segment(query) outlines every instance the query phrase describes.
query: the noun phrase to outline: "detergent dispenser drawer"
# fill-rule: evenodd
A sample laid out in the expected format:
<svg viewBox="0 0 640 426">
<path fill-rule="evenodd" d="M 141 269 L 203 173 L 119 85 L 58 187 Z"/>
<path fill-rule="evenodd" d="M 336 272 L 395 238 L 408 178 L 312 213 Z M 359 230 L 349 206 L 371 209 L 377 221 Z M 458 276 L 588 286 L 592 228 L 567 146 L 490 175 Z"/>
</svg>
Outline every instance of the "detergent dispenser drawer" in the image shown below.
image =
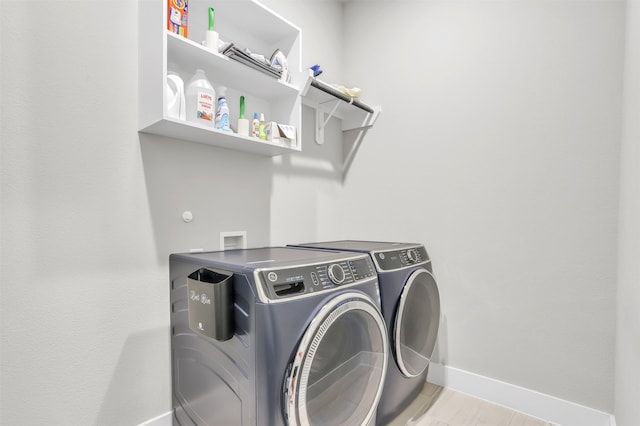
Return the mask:
<svg viewBox="0 0 640 426">
<path fill-rule="evenodd" d="M 188 276 L 188 310 L 189 326 L 191 330 L 203 336 L 222 341 L 230 339 L 233 335 L 234 328 L 233 319 L 233 274 L 223 271 L 216 271 L 209 269 L 201 268 Z"/>
</svg>

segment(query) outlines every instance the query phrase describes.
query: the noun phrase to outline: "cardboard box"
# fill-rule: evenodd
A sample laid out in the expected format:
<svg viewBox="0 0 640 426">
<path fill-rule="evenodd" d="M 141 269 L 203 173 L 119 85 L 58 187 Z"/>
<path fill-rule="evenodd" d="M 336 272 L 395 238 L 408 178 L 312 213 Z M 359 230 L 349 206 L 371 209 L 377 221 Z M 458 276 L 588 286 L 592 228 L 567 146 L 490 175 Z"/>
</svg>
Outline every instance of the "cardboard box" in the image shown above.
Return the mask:
<svg viewBox="0 0 640 426">
<path fill-rule="evenodd" d="M 295 147 L 297 143 L 297 130 L 295 126 L 277 123 L 278 122 L 269 122 L 265 124 L 265 128 L 266 140 L 273 142 L 278 143 L 292 147 Z"/>
<path fill-rule="evenodd" d="M 168 5 L 167 18 L 167 29 L 172 32 L 187 38 L 188 36 L 188 0 L 168 0 L 167 5 Z"/>
</svg>

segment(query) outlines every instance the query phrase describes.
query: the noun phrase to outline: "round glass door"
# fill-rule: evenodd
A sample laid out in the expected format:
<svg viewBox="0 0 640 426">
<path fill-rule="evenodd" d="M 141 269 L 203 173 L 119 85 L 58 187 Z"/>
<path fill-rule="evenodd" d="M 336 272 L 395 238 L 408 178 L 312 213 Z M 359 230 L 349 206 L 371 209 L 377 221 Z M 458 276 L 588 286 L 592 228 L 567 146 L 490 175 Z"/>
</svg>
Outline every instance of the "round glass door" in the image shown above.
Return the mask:
<svg viewBox="0 0 640 426">
<path fill-rule="evenodd" d="M 284 388 L 284 411 L 290 425 L 306 425 L 319 426 L 352 425 L 356 426 L 368 424 L 374 416 L 382 390 L 387 364 L 387 338 L 384 320 L 379 310 L 370 298 L 360 293 L 350 292 L 339 296 L 323 307 L 311 323 L 304 335 L 289 368 Z"/>
<path fill-rule="evenodd" d="M 440 316 L 440 307 L 439 292 L 433 275 L 423 268 L 411 274 L 403 289 L 400 299 L 394 327 L 394 342 L 395 356 L 400 370 L 406 377 L 415 377 L 423 373 L 428 366 L 435 346 Z"/>
</svg>

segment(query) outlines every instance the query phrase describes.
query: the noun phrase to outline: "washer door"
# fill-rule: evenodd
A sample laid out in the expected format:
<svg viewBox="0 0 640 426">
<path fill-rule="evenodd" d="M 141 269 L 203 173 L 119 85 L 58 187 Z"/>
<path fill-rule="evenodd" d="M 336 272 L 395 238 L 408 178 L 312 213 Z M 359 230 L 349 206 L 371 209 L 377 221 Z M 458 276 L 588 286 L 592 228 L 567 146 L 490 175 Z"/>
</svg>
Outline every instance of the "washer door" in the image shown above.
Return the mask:
<svg viewBox="0 0 640 426">
<path fill-rule="evenodd" d="M 411 274 L 402 291 L 395 320 L 394 331 L 394 339 L 395 357 L 400 370 L 406 377 L 416 377 L 423 373 L 428 366 L 435 346 L 440 316 L 440 304 L 438 287 L 432 274 L 425 269 L 419 269 Z"/>
<path fill-rule="evenodd" d="M 284 414 L 290 425 L 366 425 L 373 418 L 381 395 L 388 360 L 387 349 L 388 344 L 384 319 L 378 308 L 371 299 L 364 294 L 349 292 L 336 297 L 323 307 L 308 327 L 289 367 L 284 385 Z"/>
</svg>

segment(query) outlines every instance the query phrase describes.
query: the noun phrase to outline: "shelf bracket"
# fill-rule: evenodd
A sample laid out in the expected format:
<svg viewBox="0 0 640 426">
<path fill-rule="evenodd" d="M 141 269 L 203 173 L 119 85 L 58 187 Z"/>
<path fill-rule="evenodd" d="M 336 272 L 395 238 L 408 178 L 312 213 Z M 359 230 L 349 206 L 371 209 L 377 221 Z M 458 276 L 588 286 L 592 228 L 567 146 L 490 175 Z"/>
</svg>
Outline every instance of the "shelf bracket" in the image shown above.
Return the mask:
<svg viewBox="0 0 640 426">
<path fill-rule="evenodd" d="M 323 104 L 319 104 L 316 110 L 316 122 L 315 137 L 316 143 L 320 145 L 324 144 L 324 131 L 326 126 L 336 111 L 340 104 L 340 100 L 336 99 L 334 107 L 326 118 L 324 113 Z M 325 102 L 326 103 L 334 102 L 333 100 Z"/>
</svg>

